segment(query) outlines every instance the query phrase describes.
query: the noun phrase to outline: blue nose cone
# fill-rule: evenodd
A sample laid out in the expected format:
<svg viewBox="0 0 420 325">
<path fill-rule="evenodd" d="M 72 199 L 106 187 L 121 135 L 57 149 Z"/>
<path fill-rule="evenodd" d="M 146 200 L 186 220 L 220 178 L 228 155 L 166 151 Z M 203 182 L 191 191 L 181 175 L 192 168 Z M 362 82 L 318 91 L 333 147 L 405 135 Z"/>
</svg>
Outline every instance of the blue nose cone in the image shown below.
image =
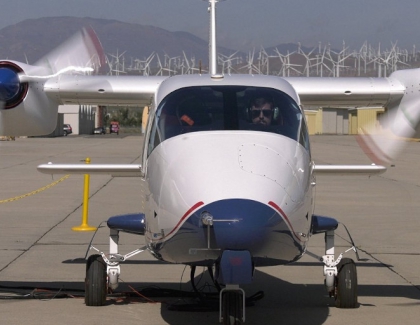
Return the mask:
<svg viewBox="0 0 420 325">
<path fill-rule="evenodd" d="M 229 199 L 214 202 L 205 206 L 194 214 L 198 217 L 203 215 L 207 212 L 213 216 L 212 236 L 216 247 L 223 249 L 244 250 L 260 250 L 265 244 L 271 233 L 279 231 L 286 231 L 288 230 L 282 218 L 274 209 L 267 205 L 257 201 L 241 199 Z"/>
</svg>

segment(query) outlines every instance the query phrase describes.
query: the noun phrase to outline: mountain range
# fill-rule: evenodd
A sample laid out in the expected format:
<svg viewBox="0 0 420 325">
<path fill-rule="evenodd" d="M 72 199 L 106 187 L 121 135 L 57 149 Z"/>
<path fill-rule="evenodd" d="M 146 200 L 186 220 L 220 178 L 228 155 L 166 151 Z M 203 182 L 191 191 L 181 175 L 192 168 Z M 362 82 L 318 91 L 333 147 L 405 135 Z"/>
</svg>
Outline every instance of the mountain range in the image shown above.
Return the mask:
<svg viewBox="0 0 420 325">
<path fill-rule="evenodd" d="M 208 41 L 186 32 L 171 32 L 161 28 L 145 25 L 120 22 L 116 20 L 68 17 L 48 17 L 36 19 L 28 19 L 16 24 L 0 29 L 0 58 L 20 61 L 32 64 L 59 45 L 68 38 L 84 27 L 92 27 L 100 40 L 107 56 L 124 53 L 126 59 L 135 58 L 144 59 L 154 52 L 160 55 L 166 54 L 170 57 L 181 56 L 184 52 L 189 57 L 194 56 L 197 61 L 208 62 Z M 285 53 L 295 51 L 299 45 L 293 44 L 282 44 L 277 47 L 280 52 Z M 225 55 L 231 55 L 237 51 L 222 47 L 218 47 L 218 52 Z M 234 55 L 246 57 L 246 53 L 238 52 Z M 304 51 L 310 51 L 310 49 L 302 47 Z M 275 48 L 266 49 L 267 53 Z"/>
</svg>

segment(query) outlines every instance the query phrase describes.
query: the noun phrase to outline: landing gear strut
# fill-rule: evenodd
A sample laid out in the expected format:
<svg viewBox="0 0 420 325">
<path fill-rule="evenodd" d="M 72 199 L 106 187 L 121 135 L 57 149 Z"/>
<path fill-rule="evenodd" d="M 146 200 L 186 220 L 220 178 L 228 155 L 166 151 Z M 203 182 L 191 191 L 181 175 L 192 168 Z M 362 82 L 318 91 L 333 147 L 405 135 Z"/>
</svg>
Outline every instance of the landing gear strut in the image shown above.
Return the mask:
<svg viewBox="0 0 420 325">
<path fill-rule="evenodd" d="M 125 261 L 129 258 L 144 251 L 144 249 L 137 249 L 125 255 L 121 255 L 118 251 L 119 231 L 115 229 L 110 229 L 110 246 L 108 255 L 91 246 L 88 248 L 96 250 L 99 254 L 95 254 L 90 256 L 87 261 L 86 266 L 85 291 L 85 304 L 88 306 L 105 306 L 108 289 L 115 290 L 118 286 L 118 281 L 120 273 L 120 263 Z"/>
</svg>

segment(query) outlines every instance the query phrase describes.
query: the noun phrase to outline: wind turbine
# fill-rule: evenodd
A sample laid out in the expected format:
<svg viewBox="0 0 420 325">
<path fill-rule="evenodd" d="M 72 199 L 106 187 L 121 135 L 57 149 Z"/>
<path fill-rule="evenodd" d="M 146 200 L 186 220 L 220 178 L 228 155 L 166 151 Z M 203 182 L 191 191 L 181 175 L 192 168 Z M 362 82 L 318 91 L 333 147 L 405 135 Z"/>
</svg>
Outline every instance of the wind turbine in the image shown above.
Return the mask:
<svg viewBox="0 0 420 325">
<path fill-rule="evenodd" d="M 233 67 L 232 61 L 238 58 L 234 57 L 238 52 L 239 51 L 237 51 L 232 54 L 228 56 L 221 54 L 219 54 L 218 58 L 221 63 L 222 67 L 222 72 L 224 73 L 226 69 L 229 76 L 232 72 L 232 71 L 236 72 L 234 68 Z"/>
<path fill-rule="evenodd" d="M 125 50 L 122 54 L 118 54 L 118 49 L 116 55 L 112 54 L 109 54 L 113 59 L 110 64 L 111 71 L 114 71 L 116 75 L 119 75 L 121 73 L 126 73 L 125 70 L 125 59 L 123 56 L 126 52 Z M 122 63 L 120 63 L 120 59 L 122 56 Z M 115 69 L 114 67 L 115 65 Z M 121 67 L 121 71 L 120 69 Z"/>
<path fill-rule="evenodd" d="M 313 60 L 317 60 L 317 57 L 313 57 L 311 58 L 312 53 L 314 52 L 316 48 L 314 48 L 307 54 L 302 51 L 301 55 L 302 54 L 305 57 L 306 61 L 303 73 L 305 74 L 305 72 L 307 77 L 311 76 L 310 75 L 310 72 L 312 65 L 311 61 Z"/>
</svg>

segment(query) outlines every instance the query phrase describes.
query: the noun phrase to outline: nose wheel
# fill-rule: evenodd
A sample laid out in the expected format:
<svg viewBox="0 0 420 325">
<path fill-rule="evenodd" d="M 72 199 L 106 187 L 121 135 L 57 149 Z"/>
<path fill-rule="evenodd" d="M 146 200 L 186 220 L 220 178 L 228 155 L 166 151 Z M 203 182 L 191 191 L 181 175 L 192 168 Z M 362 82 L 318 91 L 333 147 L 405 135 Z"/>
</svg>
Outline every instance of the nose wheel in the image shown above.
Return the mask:
<svg viewBox="0 0 420 325">
<path fill-rule="evenodd" d="M 242 289 L 236 290 L 231 290 L 229 289 L 225 291 L 225 289 L 220 293 L 221 305 L 221 313 L 223 325 L 240 325 L 244 324 L 244 293 Z"/>
</svg>

